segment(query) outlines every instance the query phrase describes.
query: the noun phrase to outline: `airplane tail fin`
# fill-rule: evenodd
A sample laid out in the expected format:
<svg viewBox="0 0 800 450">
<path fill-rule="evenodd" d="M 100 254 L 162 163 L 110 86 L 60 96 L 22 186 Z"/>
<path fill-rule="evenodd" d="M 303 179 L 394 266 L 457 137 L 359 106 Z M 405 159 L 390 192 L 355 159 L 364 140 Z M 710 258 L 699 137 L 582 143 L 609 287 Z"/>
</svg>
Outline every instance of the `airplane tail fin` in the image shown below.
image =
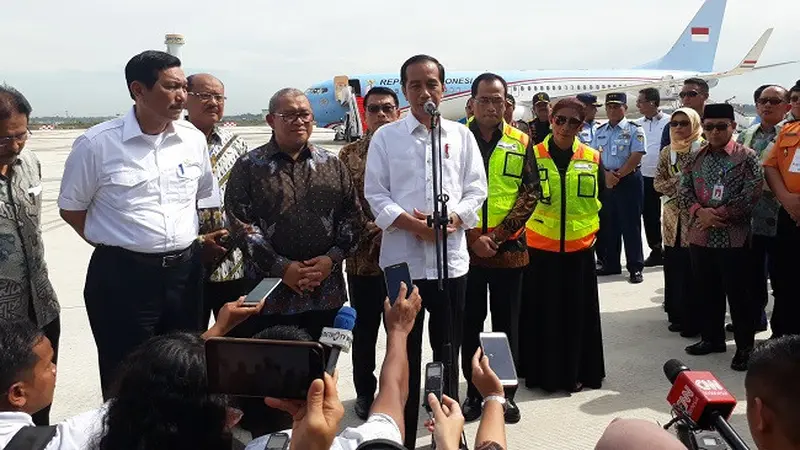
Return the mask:
<svg viewBox="0 0 800 450">
<path fill-rule="evenodd" d="M 749 71 L 755 68 L 756 65 L 773 31 L 773 27 L 766 30 L 740 63 L 736 69 L 740 69 L 743 71 Z"/>
<path fill-rule="evenodd" d="M 712 72 L 720 34 L 721 28 L 726 6 L 727 0 L 706 0 L 702 6 L 667 54 L 656 60 L 637 67 L 639 69 L 670 70 L 681 70 L 701 72 Z"/>
</svg>

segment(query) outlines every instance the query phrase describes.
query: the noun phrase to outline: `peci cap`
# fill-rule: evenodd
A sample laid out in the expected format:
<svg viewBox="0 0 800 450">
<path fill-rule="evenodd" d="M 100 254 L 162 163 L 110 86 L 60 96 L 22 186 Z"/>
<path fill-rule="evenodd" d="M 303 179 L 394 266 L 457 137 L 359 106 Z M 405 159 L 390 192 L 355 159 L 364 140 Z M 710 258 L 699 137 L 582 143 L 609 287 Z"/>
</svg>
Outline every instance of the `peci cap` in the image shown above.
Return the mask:
<svg viewBox="0 0 800 450">
<path fill-rule="evenodd" d="M 703 119 L 728 119 L 734 121 L 736 120 L 733 106 L 724 102 L 719 104 L 709 104 L 705 106 L 703 114 Z"/>
<path fill-rule="evenodd" d="M 548 94 L 544 92 L 536 93 L 533 97 L 533 103 L 534 105 L 538 103 L 543 102 L 550 103 L 550 98 Z"/>
<path fill-rule="evenodd" d="M 578 100 L 588 106 L 598 106 L 596 107 L 602 106 L 602 103 L 598 102 L 596 95 L 589 93 L 581 93 L 576 96 L 577 100 Z"/>
<path fill-rule="evenodd" d="M 616 93 L 608 93 L 605 98 L 605 104 L 611 103 L 615 103 L 620 104 L 627 105 L 627 95 L 621 91 Z"/>
</svg>

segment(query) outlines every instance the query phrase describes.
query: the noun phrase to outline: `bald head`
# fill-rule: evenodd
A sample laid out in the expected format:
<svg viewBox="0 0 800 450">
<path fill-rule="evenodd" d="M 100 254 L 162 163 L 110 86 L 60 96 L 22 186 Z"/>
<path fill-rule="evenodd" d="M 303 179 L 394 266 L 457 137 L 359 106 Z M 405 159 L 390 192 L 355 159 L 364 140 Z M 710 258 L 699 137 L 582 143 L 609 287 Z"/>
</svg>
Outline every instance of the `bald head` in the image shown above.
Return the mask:
<svg viewBox="0 0 800 450">
<path fill-rule="evenodd" d="M 204 73 L 189 75 L 191 76 L 187 77 L 188 89 L 188 95 L 186 103 L 186 108 L 189 115 L 189 121 L 208 136 L 213 129 L 214 125 L 220 121 L 224 115 L 225 95 L 225 89 L 223 83 L 217 78 L 212 75 Z"/>
</svg>

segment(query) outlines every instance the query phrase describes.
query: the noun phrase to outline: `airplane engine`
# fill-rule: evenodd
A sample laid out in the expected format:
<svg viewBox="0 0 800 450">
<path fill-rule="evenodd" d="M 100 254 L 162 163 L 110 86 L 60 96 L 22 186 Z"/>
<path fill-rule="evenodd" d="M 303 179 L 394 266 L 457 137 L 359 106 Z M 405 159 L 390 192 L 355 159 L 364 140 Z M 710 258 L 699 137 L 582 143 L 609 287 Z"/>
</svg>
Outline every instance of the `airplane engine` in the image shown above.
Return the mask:
<svg viewBox="0 0 800 450">
<path fill-rule="evenodd" d="M 711 79 L 706 79 L 707 84 L 708 82 L 709 88 L 710 89 L 712 89 L 718 85 L 719 81 L 719 79 L 715 78 L 709 78 Z"/>
<path fill-rule="evenodd" d="M 669 83 L 661 87 L 660 92 L 661 97 L 662 101 L 676 100 L 681 89 L 679 84 L 674 82 L 674 77 L 670 75 L 666 75 L 661 80 Z"/>
</svg>

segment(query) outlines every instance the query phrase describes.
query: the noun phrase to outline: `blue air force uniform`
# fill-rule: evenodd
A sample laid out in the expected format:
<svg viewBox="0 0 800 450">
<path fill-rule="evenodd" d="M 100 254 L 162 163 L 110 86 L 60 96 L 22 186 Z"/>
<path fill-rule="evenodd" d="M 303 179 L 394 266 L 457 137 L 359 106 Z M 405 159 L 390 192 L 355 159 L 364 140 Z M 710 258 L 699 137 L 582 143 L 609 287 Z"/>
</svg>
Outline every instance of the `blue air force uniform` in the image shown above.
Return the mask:
<svg viewBox="0 0 800 450">
<path fill-rule="evenodd" d="M 631 281 L 638 277 L 641 282 L 641 272 L 644 266 L 641 232 L 641 217 L 643 205 L 643 179 L 638 166 L 633 172 L 623 176 L 614 188 L 605 190 L 605 197 L 602 201 L 603 206 L 600 212 L 601 226 L 599 234 L 598 255 L 603 267 L 601 274 L 612 274 L 621 273 L 620 257 L 624 238 L 627 269 L 631 275 Z M 608 171 L 613 172 L 620 170 L 634 153 L 646 153 L 645 131 L 637 124 L 624 118 L 614 126 L 607 122 L 598 128 L 590 146 L 601 152 L 602 163 Z M 626 93 L 608 93 L 605 103 L 627 104 Z"/>
<path fill-rule="evenodd" d="M 595 119 L 590 122 L 584 122 L 581 130 L 577 137 L 584 144 L 591 146 L 595 136 L 598 127 L 598 123 Z M 603 105 L 597 101 L 597 97 L 593 94 L 587 93 L 581 93 L 576 96 L 576 98 L 587 106 L 592 106 L 599 107 Z"/>
</svg>

